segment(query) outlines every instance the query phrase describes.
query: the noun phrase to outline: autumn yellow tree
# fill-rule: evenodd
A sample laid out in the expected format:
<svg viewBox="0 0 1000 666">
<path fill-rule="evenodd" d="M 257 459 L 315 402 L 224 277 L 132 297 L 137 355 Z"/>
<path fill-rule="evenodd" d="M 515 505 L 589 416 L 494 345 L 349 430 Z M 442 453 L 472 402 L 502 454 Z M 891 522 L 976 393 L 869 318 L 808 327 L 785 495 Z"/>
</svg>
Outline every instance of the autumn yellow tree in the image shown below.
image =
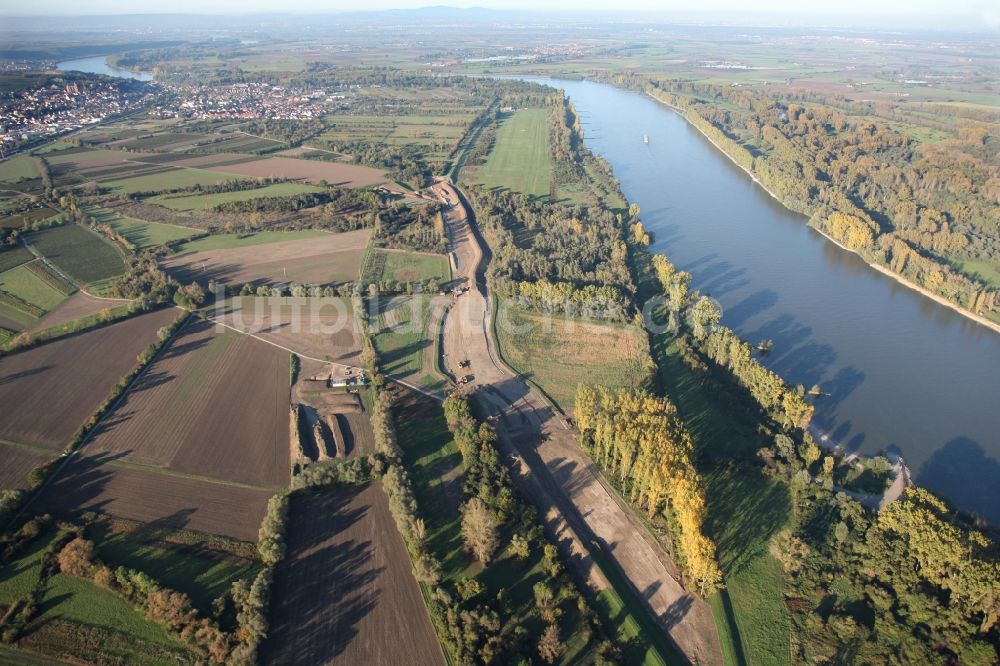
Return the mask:
<svg viewBox="0 0 1000 666">
<path fill-rule="evenodd" d="M 640 390 L 609 390 L 599 386 L 580 385 L 577 392 L 576 417 L 585 447 L 593 458 L 619 485 L 628 499 L 651 515 L 669 509 L 680 528 L 678 548 L 682 554 L 689 578 L 696 583 L 701 594 L 708 595 L 720 585 L 722 576 L 715 558 L 715 545 L 702 531 L 706 515 L 704 483 L 693 462 L 693 442 L 676 409 L 668 400 Z"/>
</svg>

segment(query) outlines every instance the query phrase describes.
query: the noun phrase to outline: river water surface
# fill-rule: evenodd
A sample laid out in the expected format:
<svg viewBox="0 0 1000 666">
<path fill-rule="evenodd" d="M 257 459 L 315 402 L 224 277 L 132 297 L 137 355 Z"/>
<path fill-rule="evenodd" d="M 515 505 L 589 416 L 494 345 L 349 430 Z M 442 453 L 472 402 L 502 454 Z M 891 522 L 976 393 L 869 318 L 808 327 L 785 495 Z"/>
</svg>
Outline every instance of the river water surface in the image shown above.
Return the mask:
<svg viewBox="0 0 1000 666">
<path fill-rule="evenodd" d="M 763 362 L 793 383 L 818 384 L 831 395 L 817 400 L 813 431 L 826 445 L 867 454 L 890 451 L 902 455 L 918 482 L 997 524 L 1000 518 L 1000 335 L 894 281 L 806 226 L 806 218 L 783 207 L 681 117 L 647 96 L 596 83 L 531 78 L 564 89 L 579 111 L 587 145 L 610 162 L 627 198 L 641 206 L 644 225 L 656 235 L 652 250 L 666 254 L 679 268 L 693 273 L 693 287 L 716 298 L 724 308 L 723 322 L 751 342 L 773 338 L 774 350 Z"/>
<path fill-rule="evenodd" d="M 123 78 L 130 78 L 142 81 L 152 81 L 152 74 L 145 72 L 135 72 L 128 70 L 120 69 L 109 66 L 106 61 L 107 55 L 98 56 L 65 61 L 57 63 L 56 69 L 66 71 L 74 71 L 98 74 Z"/>
</svg>

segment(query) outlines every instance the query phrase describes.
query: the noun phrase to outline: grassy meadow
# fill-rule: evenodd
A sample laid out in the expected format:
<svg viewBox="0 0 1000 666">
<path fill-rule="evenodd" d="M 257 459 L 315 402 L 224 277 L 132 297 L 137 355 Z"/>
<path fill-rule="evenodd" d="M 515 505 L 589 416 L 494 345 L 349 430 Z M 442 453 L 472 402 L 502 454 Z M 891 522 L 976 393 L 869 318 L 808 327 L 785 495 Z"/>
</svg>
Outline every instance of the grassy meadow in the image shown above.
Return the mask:
<svg viewBox="0 0 1000 666">
<path fill-rule="evenodd" d="M 447 282 L 451 277 L 448 257 L 444 255 L 419 252 L 374 250 L 362 268 L 361 281 L 365 283 L 376 283 L 387 280 L 400 283 L 405 282 L 420 282 L 434 280 L 441 284 Z"/>
<path fill-rule="evenodd" d="M 140 192 L 152 192 L 178 188 L 190 187 L 196 185 L 212 185 L 234 180 L 243 180 L 242 176 L 194 168 L 179 169 L 143 176 L 101 182 L 102 187 L 125 194 Z"/>
<path fill-rule="evenodd" d="M 183 253 L 240 248 L 248 246 L 260 245 L 277 242 L 299 240 L 311 238 L 328 237 L 328 233 L 322 231 L 308 230 L 301 231 L 266 231 L 247 234 L 216 234 L 198 239 L 182 244 L 178 249 L 178 253 Z"/>
<path fill-rule="evenodd" d="M 379 354 L 381 369 L 387 373 L 432 390 L 442 390 L 447 385 L 436 369 L 434 359 L 435 337 L 438 333 L 432 330 L 434 306 L 433 299 L 425 296 L 399 296 L 386 299 L 377 319 L 379 332 L 374 336 L 374 344 Z"/>
<path fill-rule="evenodd" d="M 571 411 L 574 407 L 576 390 L 579 383 L 601 384 L 608 387 L 635 387 L 645 385 L 653 372 L 644 333 L 621 325 L 585 323 L 554 315 L 547 317 L 520 307 L 510 301 L 502 301 L 497 311 L 495 325 L 501 355 L 512 368 L 534 382 L 564 410 Z"/>
<path fill-rule="evenodd" d="M 40 594 L 39 608 L 17 645 L 30 651 L 59 658 L 85 662 L 152 664 L 187 660 L 194 656 L 162 627 L 149 621 L 118 596 L 85 580 L 59 573 L 43 578 L 43 559 L 56 540 L 56 530 L 51 530 L 25 546 L 12 560 L 0 569 L 0 604 L 7 605 L 32 593 Z"/>
<path fill-rule="evenodd" d="M 504 120 L 497 133 L 496 143 L 489 156 L 486 164 L 476 169 L 468 178 L 489 188 L 509 189 L 534 197 L 549 196 L 552 173 L 552 167 L 548 150 L 547 110 L 543 109 L 527 108 L 515 112 Z"/>
</svg>

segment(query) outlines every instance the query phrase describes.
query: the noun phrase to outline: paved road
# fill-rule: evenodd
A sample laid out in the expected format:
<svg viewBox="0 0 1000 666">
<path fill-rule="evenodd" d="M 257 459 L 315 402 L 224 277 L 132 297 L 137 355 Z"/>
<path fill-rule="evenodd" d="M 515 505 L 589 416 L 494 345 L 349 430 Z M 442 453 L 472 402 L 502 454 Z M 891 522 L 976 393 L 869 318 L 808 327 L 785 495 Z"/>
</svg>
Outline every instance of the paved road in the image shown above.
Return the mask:
<svg viewBox="0 0 1000 666">
<path fill-rule="evenodd" d="M 722 652 L 717 630 L 708 604 L 682 587 L 676 566 L 633 513 L 604 482 L 598 470 L 576 442 L 575 435 L 563 419 L 498 358 L 489 326 L 489 301 L 484 282 L 485 268 L 489 261 L 488 250 L 477 235 L 458 191 L 446 181 L 439 181 L 432 189 L 441 201 L 453 204 L 446 212 L 446 222 L 454 254 L 454 276 L 470 289 L 456 299 L 445 318 L 443 344 L 445 368 L 456 376 L 471 375 L 469 389 L 496 427 L 517 484 L 542 511 L 547 526 L 593 589 L 602 590 L 609 584 L 582 544 L 589 543 L 602 549 L 619 567 L 683 655 L 693 664 L 723 664 Z M 459 369 L 459 361 L 471 360 L 469 368 Z"/>
</svg>

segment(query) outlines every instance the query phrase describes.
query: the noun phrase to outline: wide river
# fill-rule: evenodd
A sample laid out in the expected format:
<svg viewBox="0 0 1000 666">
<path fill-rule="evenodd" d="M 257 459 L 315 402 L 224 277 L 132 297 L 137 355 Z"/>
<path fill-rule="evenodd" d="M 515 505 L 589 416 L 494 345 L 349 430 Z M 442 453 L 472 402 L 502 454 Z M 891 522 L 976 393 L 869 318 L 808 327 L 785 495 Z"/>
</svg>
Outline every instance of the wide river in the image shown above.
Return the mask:
<svg viewBox="0 0 1000 666">
<path fill-rule="evenodd" d="M 58 70 L 99 74 L 122 78 L 130 78 L 142 81 L 152 81 L 152 74 L 145 72 L 134 72 L 109 66 L 106 61 L 107 56 L 98 56 L 58 62 L 56 66 Z"/>
<path fill-rule="evenodd" d="M 723 323 L 753 342 L 772 338 L 775 347 L 764 363 L 793 383 L 818 384 L 831 395 L 817 400 L 813 432 L 827 445 L 867 454 L 890 451 L 902 455 L 917 482 L 997 524 L 1000 517 L 1000 335 L 886 277 L 806 226 L 806 218 L 783 207 L 680 116 L 648 97 L 596 83 L 531 78 L 564 89 L 579 111 L 587 145 L 610 162 L 627 198 L 641 206 L 644 225 L 656 235 L 652 250 L 665 253 L 678 267 L 693 274 L 693 287 L 716 298 L 723 307 Z"/>
</svg>

